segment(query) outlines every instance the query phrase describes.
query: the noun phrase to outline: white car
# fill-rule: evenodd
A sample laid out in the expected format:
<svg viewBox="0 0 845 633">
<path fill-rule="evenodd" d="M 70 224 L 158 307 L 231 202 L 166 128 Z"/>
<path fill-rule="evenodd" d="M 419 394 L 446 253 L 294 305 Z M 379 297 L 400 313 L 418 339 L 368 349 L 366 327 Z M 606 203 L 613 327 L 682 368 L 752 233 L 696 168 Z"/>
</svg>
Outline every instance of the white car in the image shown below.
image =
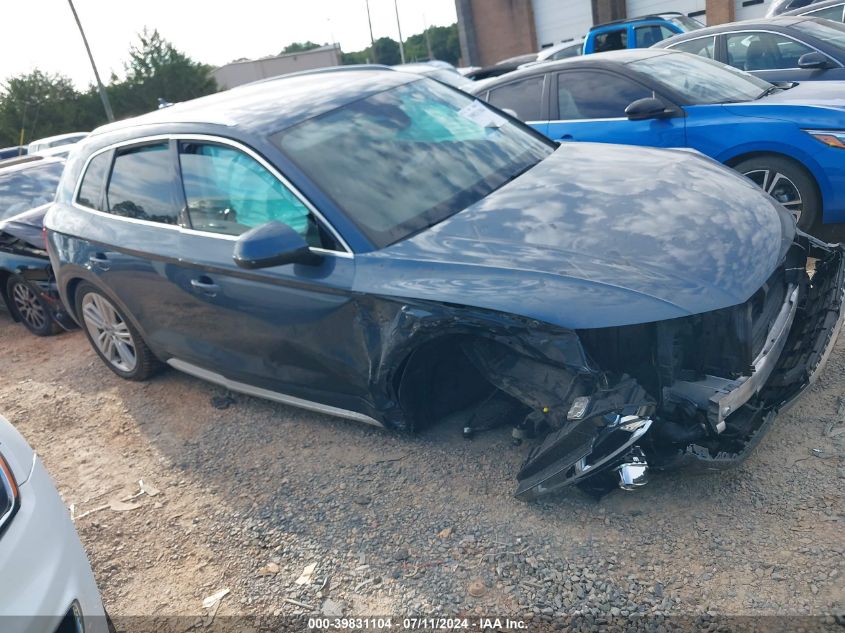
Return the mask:
<svg viewBox="0 0 845 633">
<path fill-rule="evenodd" d="M 59 631 L 106 633 L 108 628 L 105 612 L 90 565 L 67 510 L 42 462 L 24 439 L 6 419 L 0 417 L 0 620 L 3 633 L 53 633 Z"/>
<path fill-rule="evenodd" d="M 65 154 L 69 152 L 71 148 L 70 146 L 79 142 L 88 136 L 89 132 L 73 132 L 44 138 L 30 142 L 27 148 L 27 152 L 31 154 L 52 155 Z"/>
</svg>

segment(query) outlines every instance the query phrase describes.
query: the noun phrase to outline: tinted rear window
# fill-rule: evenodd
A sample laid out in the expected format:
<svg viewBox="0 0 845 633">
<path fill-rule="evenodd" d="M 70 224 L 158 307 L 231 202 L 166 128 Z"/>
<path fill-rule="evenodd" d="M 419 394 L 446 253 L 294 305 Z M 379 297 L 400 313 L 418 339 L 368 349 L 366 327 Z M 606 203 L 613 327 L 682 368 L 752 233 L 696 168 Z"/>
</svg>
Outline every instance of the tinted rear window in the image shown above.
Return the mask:
<svg viewBox="0 0 845 633">
<path fill-rule="evenodd" d="M 5 173 L 0 173 L 0 219 L 8 218 L 38 206 L 51 202 L 54 198 L 64 166 L 63 162 L 51 162 L 44 164 L 39 163 L 21 170 Z"/>
<path fill-rule="evenodd" d="M 115 158 L 107 192 L 108 211 L 113 214 L 125 217 L 169 224 L 178 224 L 179 206 L 177 199 L 175 181 L 175 170 L 168 143 L 164 142 L 120 151 Z"/>
</svg>

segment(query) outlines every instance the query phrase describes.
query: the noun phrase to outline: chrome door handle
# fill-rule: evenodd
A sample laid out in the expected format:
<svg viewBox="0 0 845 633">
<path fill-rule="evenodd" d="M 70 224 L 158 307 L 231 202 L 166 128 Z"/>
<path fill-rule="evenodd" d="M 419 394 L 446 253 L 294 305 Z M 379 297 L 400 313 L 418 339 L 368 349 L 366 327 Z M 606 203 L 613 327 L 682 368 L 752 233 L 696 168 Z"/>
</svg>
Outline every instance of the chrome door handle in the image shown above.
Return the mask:
<svg viewBox="0 0 845 633">
<path fill-rule="evenodd" d="M 96 253 L 96 254 L 89 256 L 89 263 L 93 268 L 97 268 L 101 270 L 106 271 L 110 269 L 110 263 L 107 257 L 101 253 Z"/>
<path fill-rule="evenodd" d="M 220 289 L 218 285 L 214 283 L 207 277 L 204 276 L 199 278 L 190 280 L 191 287 L 198 292 L 206 295 L 210 297 L 216 296 Z"/>
</svg>

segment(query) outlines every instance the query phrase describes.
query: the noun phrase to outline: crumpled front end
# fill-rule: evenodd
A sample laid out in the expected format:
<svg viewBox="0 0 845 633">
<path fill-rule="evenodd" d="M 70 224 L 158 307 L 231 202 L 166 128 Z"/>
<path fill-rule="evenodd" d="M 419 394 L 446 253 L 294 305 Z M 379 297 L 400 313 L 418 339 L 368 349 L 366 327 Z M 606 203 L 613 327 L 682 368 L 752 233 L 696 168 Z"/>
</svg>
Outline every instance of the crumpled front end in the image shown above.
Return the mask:
<svg viewBox="0 0 845 633">
<path fill-rule="evenodd" d="M 582 372 L 552 367 L 542 360 L 515 356 L 505 349 L 475 343 L 467 347 L 467 355 L 491 383 L 531 410 L 515 431 L 518 436 L 538 435 L 544 438 L 530 452 L 518 476 L 517 497 L 529 500 L 574 484 L 594 493 L 604 493 L 616 485 L 629 490 L 647 483 L 649 468 L 667 469 L 692 463 L 705 469 L 721 469 L 743 460 L 754 448 L 775 416 L 811 384 L 826 362 L 843 322 L 844 251 L 800 233 L 779 267 L 747 302 L 730 308 L 660 322 L 610 328 L 584 329 L 577 332 L 589 362 Z"/>
</svg>

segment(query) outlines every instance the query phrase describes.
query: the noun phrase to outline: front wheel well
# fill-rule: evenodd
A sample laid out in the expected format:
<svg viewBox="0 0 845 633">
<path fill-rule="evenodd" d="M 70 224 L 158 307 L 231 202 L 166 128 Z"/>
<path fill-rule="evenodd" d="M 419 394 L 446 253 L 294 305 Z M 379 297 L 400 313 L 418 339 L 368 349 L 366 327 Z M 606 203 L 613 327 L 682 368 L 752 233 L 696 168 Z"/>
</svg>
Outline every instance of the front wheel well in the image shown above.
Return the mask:
<svg viewBox="0 0 845 633">
<path fill-rule="evenodd" d="M 69 281 L 66 287 L 65 294 L 67 299 L 66 306 L 72 317 L 79 323 L 79 318 L 76 312 L 76 293 L 79 286 L 85 279 L 79 278 L 74 278 Z"/>
<path fill-rule="evenodd" d="M 413 349 L 401 364 L 393 382 L 408 430 L 418 431 L 431 426 L 462 411 L 469 411 L 487 401 L 499 390 L 487 380 L 464 351 L 465 346 L 477 336 L 463 334 L 441 336 L 422 343 Z"/>
</svg>

